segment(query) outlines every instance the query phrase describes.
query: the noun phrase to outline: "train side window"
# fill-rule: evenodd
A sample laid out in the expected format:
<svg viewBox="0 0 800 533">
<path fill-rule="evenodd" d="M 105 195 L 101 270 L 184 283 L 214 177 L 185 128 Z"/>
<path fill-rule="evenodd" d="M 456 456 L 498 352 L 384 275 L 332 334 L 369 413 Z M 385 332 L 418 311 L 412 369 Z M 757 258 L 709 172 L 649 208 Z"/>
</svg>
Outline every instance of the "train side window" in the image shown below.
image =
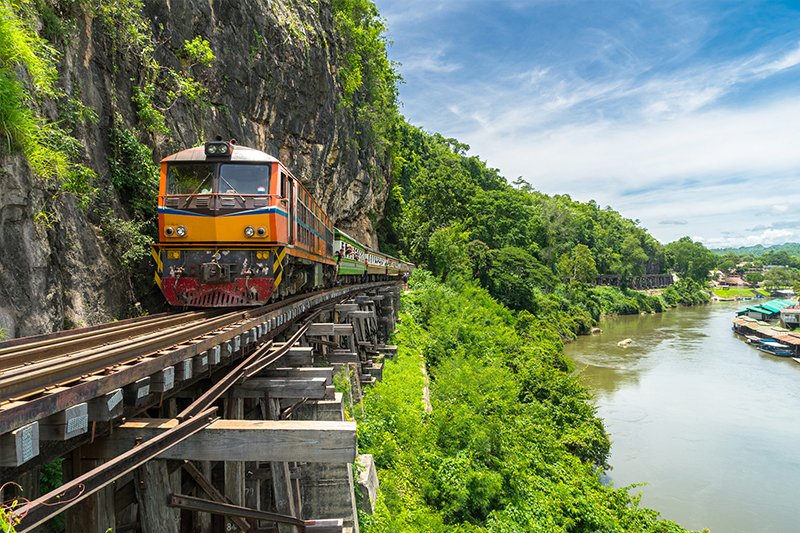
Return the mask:
<svg viewBox="0 0 800 533">
<path fill-rule="evenodd" d="M 280 175 L 280 193 L 281 197 L 286 197 L 286 187 L 287 181 L 286 174 L 282 173 Z"/>
</svg>

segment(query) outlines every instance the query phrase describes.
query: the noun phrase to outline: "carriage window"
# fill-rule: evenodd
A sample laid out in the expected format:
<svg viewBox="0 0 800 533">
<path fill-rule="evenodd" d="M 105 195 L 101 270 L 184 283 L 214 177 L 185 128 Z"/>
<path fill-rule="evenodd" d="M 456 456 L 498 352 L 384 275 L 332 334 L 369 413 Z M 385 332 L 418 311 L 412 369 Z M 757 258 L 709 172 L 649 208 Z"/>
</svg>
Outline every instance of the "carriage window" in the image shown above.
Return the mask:
<svg viewBox="0 0 800 533">
<path fill-rule="evenodd" d="M 270 184 L 270 164 L 251 165 L 235 164 L 223 164 L 220 168 L 220 174 L 219 185 L 220 193 L 250 195 L 264 195 L 269 192 Z"/>
<path fill-rule="evenodd" d="M 195 164 L 170 164 L 167 171 L 166 192 L 167 195 L 182 195 L 211 193 L 212 189 L 214 170 L 214 165 L 205 163 Z"/>
</svg>

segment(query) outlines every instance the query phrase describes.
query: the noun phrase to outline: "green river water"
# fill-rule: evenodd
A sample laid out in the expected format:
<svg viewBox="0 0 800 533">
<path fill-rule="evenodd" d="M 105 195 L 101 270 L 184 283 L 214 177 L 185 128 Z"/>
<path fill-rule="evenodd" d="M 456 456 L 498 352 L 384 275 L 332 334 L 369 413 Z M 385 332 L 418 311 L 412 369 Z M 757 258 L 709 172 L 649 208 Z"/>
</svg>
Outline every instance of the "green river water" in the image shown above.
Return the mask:
<svg viewBox="0 0 800 533">
<path fill-rule="evenodd" d="M 598 411 L 613 441 L 608 478 L 618 488 L 645 481 L 648 485 L 634 489 L 642 491 L 642 504 L 689 529 L 709 528 L 713 533 L 800 532 L 800 365 L 789 358 L 780 358 L 757 351 L 732 332 L 730 320 L 746 303 L 725 302 L 702 306 L 672 310 L 662 314 L 620 317 L 601 321 L 602 335 L 584 336 L 565 346 L 565 352 L 582 372 L 585 385 L 595 392 Z M 630 337 L 634 342 L 627 348 L 618 347 L 616 343 Z"/>
</svg>

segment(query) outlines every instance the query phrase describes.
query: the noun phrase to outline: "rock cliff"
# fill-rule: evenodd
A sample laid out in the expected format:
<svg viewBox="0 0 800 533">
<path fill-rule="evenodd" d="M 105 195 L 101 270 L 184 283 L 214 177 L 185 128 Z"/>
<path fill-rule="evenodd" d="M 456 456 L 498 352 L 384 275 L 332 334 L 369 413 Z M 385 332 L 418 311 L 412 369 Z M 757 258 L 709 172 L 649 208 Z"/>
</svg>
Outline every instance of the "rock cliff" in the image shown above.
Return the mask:
<svg viewBox="0 0 800 533">
<path fill-rule="evenodd" d="M 252 0 L 149 0 L 140 5 L 134 0 L 118 2 L 120 17 L 113 19 L 89 2 L 46 2 L 49 18 L 36 14 L 41 35 L 51 31 L 51 43 L 59 52 L 59 86 L 68 98 L 81 103 L 96 114 L 96 120 L 77 123 L 72 133 L 80 142 L 80 160 L 98 174 L 100 192 L 87 210 L 80 209 L 72 196 L 59 191 L 53 183 L 34 177 L 23 156 L 1 149 L 0 158 L 0 324 L 9 336 L 24 336 L 112 320 L 141 312 L 139 299 L 151 313 L 160 310 L 157 295 L 144 298 L 152 265 L 142 263 L 126 270 L 102 227 L 102 213 L 128 218 L 110 181 L 111 163 L 120 156 L 113 142 L 114 131 L 131 131 L 138 142 L 152 150 L 153 160 L 220 135 L 278 156 L 325 207 L 337 226 L 366 243 L 376 246 L 373 223 L 381 214 L 390 186 L 390 172 L 381 155 L 362 134 L 354 112 L 347 106 L 337 73 L 340 68 L 342 41 L 336 34 L 330 1 Z M 215 58 L 207 65 L 192 64 L 183 53 L 185 43 L 199 36 L 208 42 Z M 148 125 L 141 109 L 149 100 L 164 118 L 165 129 Z M 183 82 L 168 77 L 172 71 L 198 83 L 203 97 L 187 97 L 193 87 L 169 89 Z M 53 121 L 64 119 L 57 102 L 43 101 L 39 111 Z M 125 25 L 138 21 L 146 39 L 135 43 Z"/>
</svg>

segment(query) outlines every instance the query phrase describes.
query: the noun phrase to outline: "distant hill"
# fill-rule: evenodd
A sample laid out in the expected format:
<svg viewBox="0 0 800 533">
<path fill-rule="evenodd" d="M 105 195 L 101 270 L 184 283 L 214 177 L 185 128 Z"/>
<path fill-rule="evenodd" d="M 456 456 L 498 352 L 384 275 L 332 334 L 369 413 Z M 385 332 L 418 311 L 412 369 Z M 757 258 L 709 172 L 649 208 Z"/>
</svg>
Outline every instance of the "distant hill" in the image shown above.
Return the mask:
<svg viewBox="0 0 800 533">
<path fill-rule="evenodd" d="M 800 256 L 800 243 L 787 243 L 780 245 L 774 245 L 769 247 L 765 247 L 761 245 L 757 245 L 748 247 L 712 249 L 710 251 L 718 255 L 724 255 L 730 253 L 738 255 L 753 255 L 755 258 L 769 252 L 776 252 L 785 251 L 791 255 L 796 256 Z"/>
</svg>

